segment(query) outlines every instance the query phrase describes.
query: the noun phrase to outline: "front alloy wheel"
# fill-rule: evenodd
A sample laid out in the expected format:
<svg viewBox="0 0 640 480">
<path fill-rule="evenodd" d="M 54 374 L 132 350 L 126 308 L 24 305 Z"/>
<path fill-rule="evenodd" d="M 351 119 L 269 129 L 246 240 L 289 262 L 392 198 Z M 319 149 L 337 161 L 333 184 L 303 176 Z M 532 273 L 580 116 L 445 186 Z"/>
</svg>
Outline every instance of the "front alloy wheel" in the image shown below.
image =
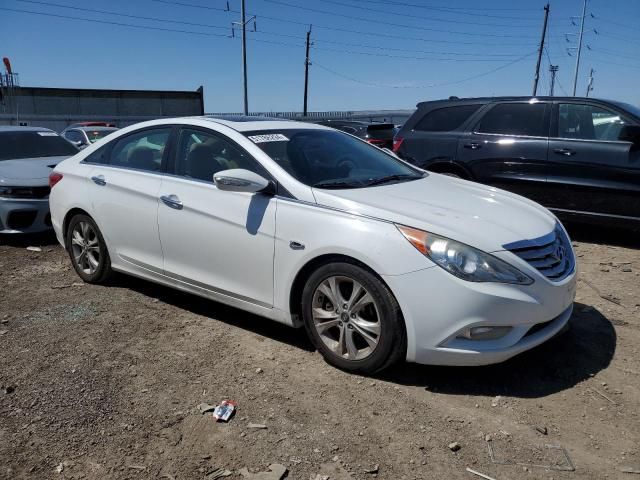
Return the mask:
<svg viewBox="0 0 640 480">
<path fill-rule="evenodd" d="M 381 279 L 365 267 L 358 264 L 347 262 L 337 262 L 320 266 L 307 280 L 302 296 L 303 318 L 308 335 L 316 347 L 328 363 L 347 371 L 365 374 L 373 374 L 401 360 L 406 354 L 406 335 L 403 318 L 398 304 L 393 295 Z"/>
<path fill-rule="evenodd" d="M 331 276 L 325 280 L 316 288 L 313 299 L 313 316 L 314 326 L 322 342 L 334 353 L 348 360 L 362 360 L 374 352 L 379 342 L 381 330 L 378 309 L 372 296 L 361 284 L 352 278 L 341 276 Z"/>
</svg>

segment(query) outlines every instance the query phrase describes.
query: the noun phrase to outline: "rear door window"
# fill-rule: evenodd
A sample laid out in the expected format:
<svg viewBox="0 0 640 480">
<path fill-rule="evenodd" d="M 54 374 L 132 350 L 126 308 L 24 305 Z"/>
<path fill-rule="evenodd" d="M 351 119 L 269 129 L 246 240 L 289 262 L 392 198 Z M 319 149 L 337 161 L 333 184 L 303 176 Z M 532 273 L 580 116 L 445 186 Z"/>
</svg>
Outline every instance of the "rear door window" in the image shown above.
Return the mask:
<svg viewBox="0 0 640 480">
<path fill-rule="evenodd" d="M 492 134 L 525 136 L 548 137 L 549 126 L 548 109 L 546 103 L 504 103 L 496 105 L 487 112 L 481 120 L 476 130 L 477 133 L 487 133 Z"/>
<path fill-rule="evenodd" d="M 483 105 L 478 104 L 474 105 L 463 105 L 441 108 L 429 112 L 412 128 L 419 131 L 442 132 L 451 131 L 457 129 L 477 111 Z"/>
<path fill-rule="evenodd" d="M 159 171 L 165 149 L 168 143 L 171 131 L 171 128 L 158 128 L 146 130 L 132 134 L 117 140 L 111 151 L 109 164 L 113 166 L 117 166 L 149 171 Z"/>
<path fill-rule="evenodd" d="M 617 113 L 594 105 L 582 104 L 574 104 L 559 104 L 558 112 L 559 116 L 558 121 L 558 137 L 565 138 L 590 140 L 617 141 L 621 130 L 625 123 L 623 119 Z"/>
</svg>

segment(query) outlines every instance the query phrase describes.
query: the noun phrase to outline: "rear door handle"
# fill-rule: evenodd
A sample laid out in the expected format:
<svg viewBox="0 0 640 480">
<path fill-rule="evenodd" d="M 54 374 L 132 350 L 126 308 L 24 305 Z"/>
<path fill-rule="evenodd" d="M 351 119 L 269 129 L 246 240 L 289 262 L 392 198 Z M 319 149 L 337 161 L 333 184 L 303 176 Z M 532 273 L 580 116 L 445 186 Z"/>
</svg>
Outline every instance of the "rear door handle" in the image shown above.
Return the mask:
<svg viewBox="0 0 640 480">
<path fill-rule="evenodd" d="M 554 149 L 554 153 L 567 156 L 572 156 L 576 154 L 576 152 L 570 149 L 562 148 L 560 149 Z"/>
<path fill-rule="evenodd" d="M 102 186 L 106 185 L 106 181 L 104 176 L 102 175 L 98 175 L 96 176 L 92 176 L 91 179 L 95 184 Z"/>
<path fill-rule="evenodd" d="M 165 204 L 171 208 L 178 210 L 184 209 L 183 208 L 183 204 L 177 196 L 173 194 L 169 195 L 162 195 L 160 198 Z"/>
<path fill-rule="evenodd" d="M 475 150 L 480 149 L 482 145 L 481 144 L 476 142 L 474 142 L 470 143 L 464 144 L 464 148 Z"/>
</svg>

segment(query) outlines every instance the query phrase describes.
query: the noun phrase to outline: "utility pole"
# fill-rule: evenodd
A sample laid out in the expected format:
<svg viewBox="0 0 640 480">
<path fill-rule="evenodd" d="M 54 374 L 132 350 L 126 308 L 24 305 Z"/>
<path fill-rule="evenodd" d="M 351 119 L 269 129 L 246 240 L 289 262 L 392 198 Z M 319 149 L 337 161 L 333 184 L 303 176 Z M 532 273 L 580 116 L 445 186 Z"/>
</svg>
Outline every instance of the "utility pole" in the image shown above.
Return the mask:
<svg viewBox="0 0 640 480">
<path fill-rule="evenodd" d="M 549 65 L 549 70 L 551 74 L 550 91 L 549 95 L 554 97 L 554 91 L 556 74 L 559 68 L 559 66 L 555 65 Z"/>
<path fill-rule="evenodd" d="M 308 83 L 309 65 L 311 64 L 309 56 L 310 54 L 310 44 L 311 46 L 310 38 L 312 26 L 311 24 L 308 31 L 306 35 L 306 44 L 305 67 L 304 95 L 303 110 L 303 116 L 307 117 L 308 93 Z"/>
<path fill-rule="evenodd" d="M 583 6 L 579 36 L 577 53 L 576 60 L 574 75 L 573 88 L 573 96 L 576 96 L 577 81 L 578 77 L 581 52 L 583 35 L 584 31 L 584 24 L 586 12 L 587 0 L 583 0 Z"/>
<path fill-rule="evenodd" d="M 246 25 L 252 21 L 254 21 L 254 32 L 255 30 L 255 16 L 252 16 L 250 19 L 246 20 L 245 9 L 245 0 L 241 0 L 241 22 L 232 22 L 232 35 L 233 33 L 233 26 L 239 26 L 242 30 L 242 51 L 243 73 L 244 95 L 244 115 L 248 115 L 248 91 L 247 70 L 246 47 Z"/>
<path fill-rule="evenodd" d="M 592 67 L 590 70 L 589 79 L 586 92 L 586 97 L 589 97 L 589 94 L 592 90 L 593 92 L 593 82 L 594 78 L 593 77 L 594 70 Z"/>
<path fill-rule="evenodd" d="M 547 28 L 548 17 L 550 9 L 549 3 L 548 2 L 544 8 L 545 13 L 540 45 L 538 52 L 538 56 L 537 61 L 533 87 L 533 96 L 536 96 L 537 92 L 537 88 L 539 79 L 540 66 L 543 53 L 544 46 Z"/>
</svg>

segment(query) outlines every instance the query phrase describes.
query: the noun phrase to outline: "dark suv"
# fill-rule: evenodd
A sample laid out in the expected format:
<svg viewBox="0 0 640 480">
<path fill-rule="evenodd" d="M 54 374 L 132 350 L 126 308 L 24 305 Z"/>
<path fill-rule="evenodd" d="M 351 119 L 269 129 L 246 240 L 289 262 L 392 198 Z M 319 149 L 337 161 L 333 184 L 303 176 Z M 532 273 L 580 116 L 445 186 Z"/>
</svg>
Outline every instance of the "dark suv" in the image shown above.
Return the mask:
<svg viewBox="0 0 640 480">
<path fill-rule="evenodd" d="M 563 216 L 584 220 L 606 220 L 627 225 L 632 221 L 636 228 L 640 227 L 640 108 L 619 102 L 575 97 L 496 97 L 440 100 L 420 103 L 416 111 L 397 134 L 393 150 L 402 158 L 422 168 L 488 184 L 526 196 Z"/>
</svg>

